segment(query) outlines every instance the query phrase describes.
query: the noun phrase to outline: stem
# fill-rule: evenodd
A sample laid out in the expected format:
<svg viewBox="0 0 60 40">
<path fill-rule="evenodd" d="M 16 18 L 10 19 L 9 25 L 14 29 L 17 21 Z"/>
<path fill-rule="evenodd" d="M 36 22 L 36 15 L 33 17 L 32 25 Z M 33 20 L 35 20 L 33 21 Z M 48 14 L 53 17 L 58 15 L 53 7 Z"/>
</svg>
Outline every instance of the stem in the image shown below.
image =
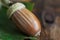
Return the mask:
<svg viewBox="0 0 60 40">
<path fill-rule="evenodd" d="M 7 8 L 9 8 L 9 6 L 3 3 L 2 4 L 3 6 Z"/>
<path fill-rule="evenodd" d="M 9 0 L 1 0 L 3 6 L 7 8 L 9 8 L 9 6 L 8 5 L 12 2 Z"/>
</svg>

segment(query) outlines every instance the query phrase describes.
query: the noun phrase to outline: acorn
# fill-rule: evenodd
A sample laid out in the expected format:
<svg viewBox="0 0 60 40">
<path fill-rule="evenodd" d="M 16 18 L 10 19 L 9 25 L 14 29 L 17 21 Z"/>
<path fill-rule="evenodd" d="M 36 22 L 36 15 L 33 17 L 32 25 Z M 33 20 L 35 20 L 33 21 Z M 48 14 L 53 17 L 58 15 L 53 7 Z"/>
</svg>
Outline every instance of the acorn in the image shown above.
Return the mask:
<svg viewBox="0 0 60 40">
<path fill-rule="evenodd" d="M 27 9 L 25 5 L 22 3 L 16 3 L 11 6 L 9 8 L 7 12 L 8 18 L 12 20 L 21 31 L 27 35 L 33 36 L 37 36 L 40 35 L 41 29 L 41 25 L 39 19 L 35 16 L 37 15 L 35 15 Z"/>
</svg>

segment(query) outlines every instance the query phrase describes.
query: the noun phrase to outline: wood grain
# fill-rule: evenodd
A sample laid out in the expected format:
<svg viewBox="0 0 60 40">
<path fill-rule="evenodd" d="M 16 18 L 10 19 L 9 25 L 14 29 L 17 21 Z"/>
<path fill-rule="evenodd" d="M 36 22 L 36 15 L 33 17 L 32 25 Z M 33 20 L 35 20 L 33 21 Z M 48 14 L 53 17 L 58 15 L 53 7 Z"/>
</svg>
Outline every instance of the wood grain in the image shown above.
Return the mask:
<svg viewBox="0 0 60 40">
<path fill-rule="evenodd" d="M 44 21 L 41 20 L 41 15 L 44 9 L 50 7 L 50 8 L 53 8 L 54 14 L 53 15 L 57 15 L 55 16 L 55 21 L 57 16 L 60 16 L 60 6 L 59 5 L 60 4 L 60 0 L 45 0 L 41 3 L 41 0 L 37 0 L 35 1 L 35 6 L 33 11 L 39 18 L 42 23 L 42 24 L 44 24 Z M 44 26 L 44 25 L 42 25 L 42 32 L 41 32 L 41 36 L 39 37 L 39 40 L 60 40 L 59 38 L 59 35 L 60 35 L 59 33 L 56 32 L 58 30 L 60 32 L 59 30 L 60 29 L 60 26 L 58 26 L 59 22 L 57 22 L 56 27 L 53 28 L 52 26 L 54 26 L 55 25 L 55 23 L 51 25 L 47 24 Z M 55 33 L 56 33 L 55 37 L 51 35 Z M 49 13 L 53 11 L 51 9 Z M 58 21 L 58 19 L 60 19 L 60 17 L 58 18 L 57 20 Z M 56 30 L 55 31 L 53 31 L 56 28 Z M 51 31 L 53 31 L 52 34 Z M 57 37 L 56 39 L 55 37 Z M 44 2 L 44 3 L 43 2 Z M 52 14 L 52 13 L 51 13 Z M 44 15 L 44 14 L 43 14 Z M 60 21 L 60 20 L 59 20 Z M 51 34 L 50 34 L 51 33 Z M 52 37 L 52 38 L 51 38 Z"/>
</svg>

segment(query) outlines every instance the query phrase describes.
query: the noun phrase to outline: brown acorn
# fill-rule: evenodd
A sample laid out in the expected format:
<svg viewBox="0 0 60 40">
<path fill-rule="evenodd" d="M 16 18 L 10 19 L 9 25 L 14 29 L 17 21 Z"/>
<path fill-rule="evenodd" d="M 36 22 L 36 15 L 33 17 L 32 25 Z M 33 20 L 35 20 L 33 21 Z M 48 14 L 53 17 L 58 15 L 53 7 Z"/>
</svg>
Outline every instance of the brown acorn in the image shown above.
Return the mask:
<svg viewBox="0 0 60 40">
<path fill-rule="evenodd" d="M 40 22 L 36 16 L 26 8 L 24 4 L 20 3 L 16 3 L 12 5 L 8 10 L 8 16 L 11 20 L 12 18 L 12 20 L 17 26 L 21 31 L 28 35 L 32 36 L 36 36 L 40 35 L 41 30 L 41 26 Z"/>
</svg>

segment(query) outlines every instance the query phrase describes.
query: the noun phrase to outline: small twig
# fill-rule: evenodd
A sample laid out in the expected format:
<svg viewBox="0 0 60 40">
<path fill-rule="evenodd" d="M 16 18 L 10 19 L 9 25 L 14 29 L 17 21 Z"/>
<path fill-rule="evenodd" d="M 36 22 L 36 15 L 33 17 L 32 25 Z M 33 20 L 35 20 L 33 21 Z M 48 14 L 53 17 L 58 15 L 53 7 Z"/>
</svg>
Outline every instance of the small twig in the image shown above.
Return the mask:
<svg viewBox="0 0 60 40">
<path fill-rule="evenodd" d="M 1 0 L 2 6 L 7 7 L 5 8 L 9 8 L 9 4 L 12 2 L 10 0 L 6 1 L 8 0 Z"/>
<path fill-rule="evenodd" d="M 9 6 L 8 6 L 3 3 L 2 4 L 3 6 L 7 8 L 9 8 Z"/>
</svg>

